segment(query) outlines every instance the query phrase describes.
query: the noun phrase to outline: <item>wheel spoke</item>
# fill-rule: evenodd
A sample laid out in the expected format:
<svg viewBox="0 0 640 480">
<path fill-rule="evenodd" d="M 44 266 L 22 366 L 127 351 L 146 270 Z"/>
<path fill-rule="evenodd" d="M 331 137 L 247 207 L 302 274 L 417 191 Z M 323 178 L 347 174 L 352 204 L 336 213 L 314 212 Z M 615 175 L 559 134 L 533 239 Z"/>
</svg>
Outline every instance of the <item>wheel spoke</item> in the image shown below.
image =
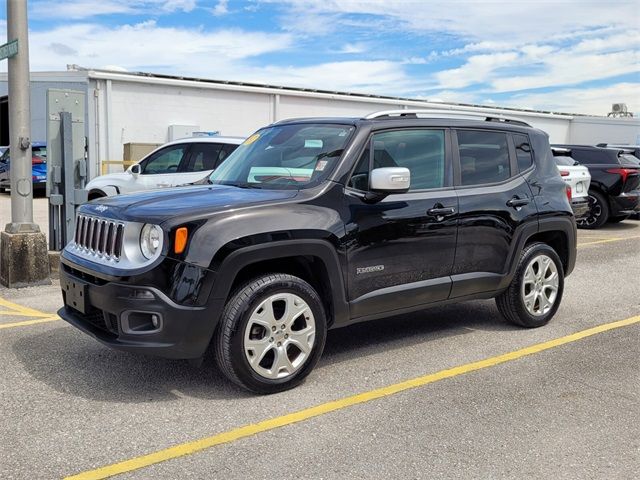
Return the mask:
<svg viewBox="0 0 640 480">
<path fill-rule="evenodd" d="M 532 265 L 531 265 L 526 269 L 524 277 L 524 283 L 526 284 L 530 284 L 535 282 L 536 278 Z"/>
<path fill-rule="evenodd" d="M 245 349 L 253 354 L 248 356 L 249 360 L 252 365 L 258 365 L 263 359 L 267 352 L 273 348 L 273 344 L 269 340 L 267 336 L 263 339 L 259 340 L 251 340 L 245 341 Z"/>
<path fill-rule="evenodd" d="M 272 366 L 270 370 L 274 378 L 278 378 L 282 372 L 286 374 L 282 376 L 287 376 L 293 373 L 295 369 L 288 357 L 285 347 L 279 347 L 275 349 L 275 358 Z"/>
<path fill-rule="evenodd" d="M 273 303 L 271 299 L 267 299 L 258 306 L 252 314 L 250 322 L 256 323 L 268 329 L 269 329 L 276 324 L 276 321 L 273 309 Z"/>
<path fill-rule="evenodd" d="M 300 350 L 304 355 L 308 355 L 311 351 L 314 342 L 315 330 L 309 327 L 302 330 L 290 332 L 288 340 Z"/>
<path fill-rule="evenodd" d="M 544 293 L 540 293 L 539 296 L 539 313 L 541 314 L 545 313 L 549 306 L 550 308 L 550 303 Z"/>
<path fill-rule="evenodd" d="M 303 300 L 296 296 L 292 295 L 288 295 L 286 299 L 286 309 L 284 314 L 281 320 L 289 328 L 294 322 L 301 314 L 305 313 L 310 310 L 308 305 Z"/>
</svg>

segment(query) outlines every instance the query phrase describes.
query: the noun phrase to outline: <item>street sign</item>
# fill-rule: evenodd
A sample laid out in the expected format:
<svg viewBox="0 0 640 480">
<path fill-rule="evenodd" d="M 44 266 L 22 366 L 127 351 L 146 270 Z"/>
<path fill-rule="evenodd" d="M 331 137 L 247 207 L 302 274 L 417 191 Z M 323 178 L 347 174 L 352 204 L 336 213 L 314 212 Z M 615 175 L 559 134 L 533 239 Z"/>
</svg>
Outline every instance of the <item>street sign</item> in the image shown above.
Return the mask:
<svg viewBox="0 0 640 480">
<path fill-rule="evenodd" d="M 0 60 L 6 59 L 10 57 L 15 56 L 18 52 L 18 41 L 19 40 L 15 39 L 1 46 L 0 47 Z"/>
</svg>

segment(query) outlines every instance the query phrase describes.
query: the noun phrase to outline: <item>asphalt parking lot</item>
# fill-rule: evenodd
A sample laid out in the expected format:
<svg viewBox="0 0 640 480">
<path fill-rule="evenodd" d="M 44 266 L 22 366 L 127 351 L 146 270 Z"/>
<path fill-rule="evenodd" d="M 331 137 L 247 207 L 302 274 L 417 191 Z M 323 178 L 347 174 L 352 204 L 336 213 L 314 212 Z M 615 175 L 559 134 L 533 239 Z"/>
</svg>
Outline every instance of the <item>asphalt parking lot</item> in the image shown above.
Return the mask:
<svg viewBox="0 0 640 480">
<path fill-rule="evenodd" d="M 640 470 L 640 221 L 627 221 L 595 231 L 579 231 L 578 265 L 567 281 L 562 307 L 548 326 L 530 331 L 514 327 L 501 319 L 492 300 L 434 308 L 417 314 L 361 324 L 330 332 L 322 360 L 306 382 L 297 389 L 268 397 L 253 396 L 224 381 L 209 357 L 199 369 L 185 362 L 141 357 L 108 349 L 55 317 L 61 301 L 57 285 L 17 290 L 0 289 L 0 412 L 0 478 L 102 478 L 119 473 L 121 478 L 338 478 L 589 478 L 636 479 Z"/>
</svg>

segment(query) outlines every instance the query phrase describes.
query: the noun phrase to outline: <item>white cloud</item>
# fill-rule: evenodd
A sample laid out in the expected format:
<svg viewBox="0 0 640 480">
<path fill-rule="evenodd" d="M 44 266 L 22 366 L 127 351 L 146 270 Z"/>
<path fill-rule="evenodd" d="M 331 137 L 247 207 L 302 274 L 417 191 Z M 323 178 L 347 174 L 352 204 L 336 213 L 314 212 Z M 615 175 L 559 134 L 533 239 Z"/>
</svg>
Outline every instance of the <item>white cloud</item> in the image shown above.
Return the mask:
<svg viewBox="0 0 640 480">
<path fill-rule="evenodd" d="M 545 68 L 540 73 L 524 75 L 497 77 L 490 82 L 494 91 L 500 92 L 579 84 L 588 81 L 599 80 L 635 72 L 640 72 L 640 52 L 636 51 L 619 52 L 602 54 L 591 54 L 577 55 L 572 52 L 555 52 L 542 61 Z"/>
<path fill-rule="evenodd" d="M 225 15 L 229 13 L 228 4 L 228 0 L 218 0 L 218 2 L 213 9 L 212 12 L 215 16 L 221 16 Z"/>
<path fill-rule="evenodd" d="M 358 54 L 366 52 L 368 48 L 367 44 L 360 42 L 354 43 L 346 43 L 335 53 L 344 54 Z"/>
<path fill-rule="evenodd" d="M 252 59 L 262 54 L 285 51 L 291 48 L 294 37 L 288 33 L 275 34 L 237 30 L 220 30 L 209 32 L 202 29 L 188 29 L 161 27 L 151 20 L 137 24 L 109 27 L 92 23 L 79 23 L 44 31 L 35 31 L 30 34 L 31 67 L 33 71 L 60 70 L 67 64 L 78 64 L 85 67 L 104 68 L 122 71 L 140 71 L 301 87 L 389 94 L 391 84 L 399 93 L 417 88 L 405 72 L 401 63 L 392 61 L 350 61 L 321 63 L 310 66 L 255 66 Z"/>
<path fill-rule="evenodd" d="M 418 2 L 379 0 L 259 0 L 265 3 L 282 4 L 293 15 L 305 16 L 314 15 L 337 15 L 342 17 L 366 15 L 393 20 L 417 33 L 449 33 L 474 41 L 504 42 L 507 38 L 511 44 L 529 43 L 544 38 L 550 38 L 559 34 L 578 34 L 584 30 L 603 26 L 624 28 L 628 31 L 636 30 L 640 16 L 637 0 L 618 0 L 613 7 L 598 0 L 564 0 L 560 2 L 553 0 L 523 1 L 503 0 L 434 0 Z"/>
<path fill-rule="evenodd" d="M 193 74 L 219 77 L 218 70 L 219 65 L 289 48 L 292 42 L 290 34 L 275 34 L 237 30 L 218 30 L 211 32 L 200 29 L 175 28 L 158 26 L 153 20 L 132 25 L 123 25 L 112 28 L 95 24 L 74 24 L 45 31 L 35 31 L 30 34 L 30 47 L 32 70 L 59 70 L 68 63 L 92 66 L 109 64 L 121 66 L 130 70 L 147 70 L 186 75 Z"/>
<path fill-rule="evenodd" d="M 499 69 L 503 68 L 510 65 L 518 59 L 518 54 L 514 52 L 503 52 L 505 53 L 484 54 L 471 56 L 464 65 L 458 68 L 441 71 L 434 75 L 439 83 L 438 88 L 463 88 L 472 85 L 485 82 L 489 79 L 498 74 Z"/>
</svg>

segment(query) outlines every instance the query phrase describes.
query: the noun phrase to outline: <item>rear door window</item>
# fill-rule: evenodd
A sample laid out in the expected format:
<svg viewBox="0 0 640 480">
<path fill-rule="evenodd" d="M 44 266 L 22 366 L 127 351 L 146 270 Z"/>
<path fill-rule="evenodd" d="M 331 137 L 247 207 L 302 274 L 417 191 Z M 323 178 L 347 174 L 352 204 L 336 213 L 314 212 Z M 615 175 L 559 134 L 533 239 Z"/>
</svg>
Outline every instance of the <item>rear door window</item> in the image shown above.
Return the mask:
<svg viewBox="0 0 640 480">
<path fill-rule="evenodd" d="M 458 130 L 457 135 L 461 173 L 461 185 L 466 186 L 476 185 L 500 182 L 509 179 L 511 175 L 509 152 L 506 133 L 489 131 Z"/>
<path fill-rule="evenodd" d="M 215 169 L 220 162 L 220 156 L 223 150 L 223 145 L 218 143 L 199 143 L 192 145 L 189 162 L 185 169 L 186 172 L 195 172 Z"/>
</svg>

